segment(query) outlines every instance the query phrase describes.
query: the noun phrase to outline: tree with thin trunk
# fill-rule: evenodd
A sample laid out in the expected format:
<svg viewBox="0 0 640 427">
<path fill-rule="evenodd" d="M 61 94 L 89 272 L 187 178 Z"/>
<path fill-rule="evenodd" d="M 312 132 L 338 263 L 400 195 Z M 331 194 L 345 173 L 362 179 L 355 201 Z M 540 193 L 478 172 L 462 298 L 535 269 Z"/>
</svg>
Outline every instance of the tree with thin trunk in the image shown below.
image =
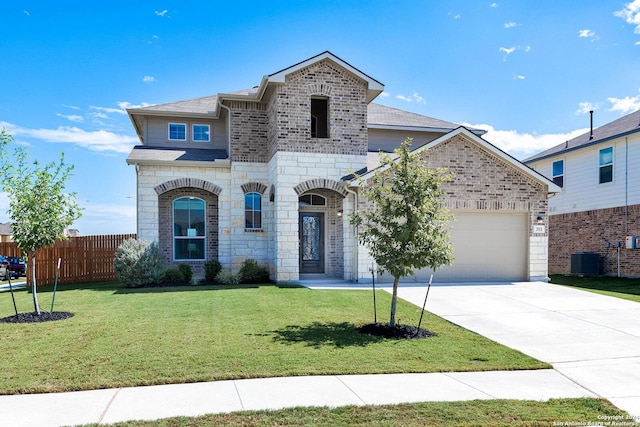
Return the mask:
<svg viewBox="0 0 640 427">
<path fill-rule="evenodd" d="M 390 318 L 390 326 L 396 326 L 396 317 L 397 289 L 401 278 L 414 274 L 415 270 L 427 267 L 435 271 L 439 267 L 453 263 L 453 250 L 450 242 L 449 223 L 452 217 L 443 206 L 444 192 L 440 185 L 454 177 L 443 168 L 430 168 L 414 153 L 410 151 L 412 139 L 408 138 L 399 148 L 394 151 L 397 157 L 393 160 L 389 155 L 383 154 L 381 167 L 368 179 L 357 176 L 362 193 L 369 202 L 370 208 L 357 211 L 350 218 L 351 223 L 359 229 L 359 241 L 368 248 L 377 265 L 378 273 L 382 275 L 386 270 L 394 279 Z"/>
<path fill-rule="evenodd" d="M 30 271 L 34 310 L 40 316 L 40 309 L 37 298 L 36 269 L 36 253 L 38 249 L 53 245 L 57 239 L 65 239 L 65 229 L 81 216 L 81 210 L 76 201 L 75 193 L 65 193 L 64 189 L 73 169 L 73 165 L 65 163 L 63 152 L 59 161 L 41 165 L 37 160 L 29 161 L 27 147 L 19 146 L 14 149 L 13 156 L 9 152 L 9 146 L 13 141 L 13 135 L 3 128 L 0 132 L 0 188 L 9 196 L 9 213 L 14 241 L 19 249 L 28 256 L 28 264 Z"/>
</svg>

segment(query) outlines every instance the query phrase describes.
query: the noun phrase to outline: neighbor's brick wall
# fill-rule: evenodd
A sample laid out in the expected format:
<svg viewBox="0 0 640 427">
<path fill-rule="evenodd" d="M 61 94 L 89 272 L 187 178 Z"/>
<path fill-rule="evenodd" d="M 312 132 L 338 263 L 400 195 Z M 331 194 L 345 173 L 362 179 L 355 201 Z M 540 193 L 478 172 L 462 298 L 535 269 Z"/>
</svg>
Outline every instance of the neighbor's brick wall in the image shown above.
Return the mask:
<svg viewBox="0 0 640 427">
<path fill-rule="evenodd" d="M 172 206 L 175 199 L 183 197 L 196 197 L 205 201 L 206 205 L 205 211 L 206 219 L 205 231 L 206 233 L 206 260 L 213 260 L 218 259 L 218 241 L 219 219 L 218 196 L 210 192 L 195 188 L 183 187 L 168 191 L 158 196 L 159 223 L 158 227 L 159 233 L 159 247 L 166 259 L 169 267 L 176 267 L 181 263 L 187 263 L 191 265 L 196 276 L 203 276 L 203 261 L 174 261 L 173 242 L 173 211 Z"/>
<path fill-rule="evenodd" d="M 277 151 L 312 153 L 321 153 L 366 156 L 368 144 L 367 127 L 367 109 L 366 98 L 367 86 L 365 82 L 349 74 L 329 60 L 324 60 L 297 71 L 287 76 L 284 84 L 277 86 L 269 103 L 268 157 L 272 158 Z M 329 138 L 311 138 L 311 96 L 321 96 L 329 98 Z"/>
<path fill-rule="evenodd" d="M 549 271 L 553 274 L 571 274 L 571 254 L 581 252 L 592 252 L 600 254 L 600 274 L 607 275 L 617 275 L 617 249 L 614 242 L 620 241 L 623 246 L 620 250 L 620 274 L 624 277 L 640 277 L 640 249 L 625 249 L 625 236 L 630 235 L 640 235 L 640 205 L 631 205 L 626 208 L 620 207 L 587 211 L 554 215 L 550 215 L 549 262 Z M 607 249 L 604 245 L 607 241 L 611 243 L 611 247 Z"/>
</svg>

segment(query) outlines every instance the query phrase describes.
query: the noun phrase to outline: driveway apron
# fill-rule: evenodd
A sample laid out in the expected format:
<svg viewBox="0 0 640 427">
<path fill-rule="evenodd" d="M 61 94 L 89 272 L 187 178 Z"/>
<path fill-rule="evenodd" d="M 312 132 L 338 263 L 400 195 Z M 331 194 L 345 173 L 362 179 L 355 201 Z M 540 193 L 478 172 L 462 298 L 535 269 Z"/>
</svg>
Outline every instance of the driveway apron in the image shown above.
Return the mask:
<svg viewBox="0 0 640 427">
<path fill-rule="evenodd" d="M 597 294 L 573 288 L 539 282 L 522 283 L 480 284 L 434 284 L 430 291 L 426 309 L 454 323 L 540 360 L 551 363 L 555 369 L 578 384 L 611 402 L 640 420 L 640 303 L 633 302 Z M 399 297 L 421 307 L 424 301 L 426 286 L 404 286 L 400 284 Z"/>
</svg>

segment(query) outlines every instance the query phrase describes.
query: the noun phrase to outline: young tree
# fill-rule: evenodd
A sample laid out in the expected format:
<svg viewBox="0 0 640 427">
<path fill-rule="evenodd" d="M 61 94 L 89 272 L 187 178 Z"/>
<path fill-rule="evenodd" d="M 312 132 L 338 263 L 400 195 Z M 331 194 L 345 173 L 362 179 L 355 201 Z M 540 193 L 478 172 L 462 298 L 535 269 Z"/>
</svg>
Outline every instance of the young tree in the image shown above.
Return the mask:
<svg viewBox="0 0 640 427">
<path fill-rule="evenodd" d="M 353 225 L 360 228 L 359 237 L 360 242 L 366 245 L 378 265 L 378 273 L 388 271 L 394 278 L 390 318 L 390 326 L 395 326 L 397 291 L 400 278 L 413 274 L 416 269 L 428 267 L 433 270 L 453 262 L 453 251 L 450 241 L 447 223 L 451 217 L 441 204 L 445 193 L 439 188 L 442 183 L 452 178 L 452 174 L 447 174 L 443 168 L 429 169 L 410 149 L 412 139 L 408 138 L 395 152 L 398 158 L 392 159 L 387 155 L 382 155 L 382 165 L 369 180 L 365 180 L 357 175 L 362 192 L 372 208 L 356 212 L 350 219 Z"/>
<path fill-rule="evenodd" d="M 63 152 L 58 163 L 54 162 L 41 166 L 37 160 L 30 163 L 26 147 L 16 147 L 12 157 L 7 148 L 13 140 L 12 134 L 4 129 L 0 133 L 0 188 L 8 194 L 10 204 L 8 212 L 10 217 L 14 240 L 18 246 L 28 257 L 30 269 L 34 311 L 40 316 L 40 308 L 38 302 L 35 270 L 36 250 L 54 244 L 56 240 L 65 238 L 64 230 L 81 216 L 81 209 L 78 205 L 74 193 L 68 194 L 64 192 L 65 183 L 69 178 L 74 165 L 65 164 Z"/>
</svg>

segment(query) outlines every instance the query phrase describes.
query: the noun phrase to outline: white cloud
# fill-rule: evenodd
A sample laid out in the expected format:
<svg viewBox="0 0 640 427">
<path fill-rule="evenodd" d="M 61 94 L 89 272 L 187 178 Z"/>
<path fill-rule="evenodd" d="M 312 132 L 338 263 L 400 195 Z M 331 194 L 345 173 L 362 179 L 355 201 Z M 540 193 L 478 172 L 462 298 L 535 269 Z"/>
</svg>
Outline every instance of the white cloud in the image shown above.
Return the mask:
<svg viewBox="0 0 640 427">
<path fill-rule="evenodd" d="M 490 7 L 495 8 L 499 7 L 498 3 L 493 2 L 495 3 L 490 4 Z"/>
<path fill-rule="evenodd" d="M 5 122 L 0 122 L 0 127 L 4 127 L 11 130 L 14 137 L 31 138 L 36 139 L 51 143 L 65 143 L 74 144 L 94 151 L 103 152 L 111 151 L 121 153 L 127 153 L 131 150 L 132 146 L 138 143 L 138 138 L 134 136 L 118 134 L 104 130 L 92 131 L 88 131 L 75 127 L 59 127 L 56 129 L 33 129 L 25 128 Z"/>
<path fill-rule="evenodd" d="M 493 126 L 485 124 L 466 124 L 465 122 L 464 126 L 482 129 L 487 131 L 483 138 L 502 150 L 516 158 L 521 160 L 532 155 L 550 148 L 583 134 L 590 129 L 578 129 L 568 133 L 550 134 L 541 135 L 526 133 L 520 133 L 515 130 L 497 130 Z"/>
<path fill-rule="evenodd" d="M 448 13 L 448 15 L 453 17 L 453 19 L 460 19 L 461 17 L 461 15 L 459 13 L 451 11 L 451 12 Z"/>
<path fill-rule="evenodd" d="M 57 112 L 56 116 L 67 119 L 68 120 L 74 122 L 83 122 L 84 120 L 84 118 L 82 116 L 78 115 L 65 115 L 58 113 Z"/>
<path fill-rule="evenodd" d="M 129 102 L 125 101 L 117 102 L 118 108 L 108 107 L 90 106 L 89 108 L 100 112 L 109 114 L 112 113 L 123 114 L 123 115 L 127 114 L 127 109 L 134 109 L 147 107 L 153 105 L 148 103 L 137 104 L 133 104 Z"/>
<path fill-rule="evenodd" d="M 397 95 L 396 98 L 407 102 L 415 102 L 421 104 L 426 104 L 426 102 L 422 96 L 421 96 L 416 92 L 414 92 L 411 96 Z"/>
<path fill-rule="evenodd" d="M 634 33 L 640 34 L 640 0 L 635 0 L 630 3 L 626 4 L 622 10 L 614 12 L 614 15 L 623 19 L 628 23 L 635 26 Z"/>
<path fill-rule="evenodd" d="M 151 76 L 144 76 L 142 80 L 144 81 L 142 82 L 149 83 L 154 82 L 156 81 L 155 77 Z"/>
<path fill-rule="evenodd" d="M 594 104 L 590 102 L 581 102 L 580 101 L 578 111 L 577 109 L 576 114 L 582 114 L 582 115 L 591 113 L 590 112 L 590 111 L 594 111 L 598 109 L 599 105 L 598 104 Z"/>
<path fill-rule="evenodd" d="M 514 80 L 524 80 L 525 78 L 525 76 L 523 75 L 515 75 L 513 76 Z"/>
<path fill-rule="evenodd" d="M 378 95 L 380 96 L 378 97 L 385 98 L 386 98 L 390 96 L 390 94 L 388 92 L 384 91 Z"/>
<path fill-rule="evenodd" d="M 30 12 L 27 10 L 25 10 L 23 11 L 26 16 L 30 16 Z"/>
<path fill-rule="evenodd" d="M 168 14 L 167 16 L 168 10 L 164 9 L 166 10 L 160 11 L 155 11 L 155 15 L 162 17 L 170 17 Z"/>
<path fill-rule="evenodd" d="M 583 38 L 587 38 L 591 39 L 592 42 L 600 39 L 598 38 L 601 38 L 592 31 L 587 29 L 585 29 L 583 30 L 578 31 L 578 37 Z"/>
<path fill-rule="evenodd" d="M 61 104 L 61 106 L 67 108 L 75 110 L 79 110 L 80 108 L 76 106 L 71 105 Z"/>
<path fill-rule="evenodd" d="M 515 22 L 508 22 L 504 24 L 504 28 L 507 29 L 512 28 L 517 26 L 519 25 Z"/>
<path fill-rule="evenodd" d="M 622 98 L 610 97 L 606 100 L 612 104 L 610 111 L 617 111 L 623 114 L 630 113 L 640 109 L 640 94 L 634 97 L 628 97 Z"/>
<path fill-rule="evenodd" d="M 501 47 L 499 49 L 500 52 L 504 53 L 503 60 L 504 61 L 506 61 L 507 57 L 512 53 L 515 52 L 516 48 L 514 47 L 509 48 Z"/>
<path fill-rule="evenodd" d="M 634 43 L 634 45 L 639 46 L 640 46 L 640 41 L 638 41 Z"/>
</svg>

